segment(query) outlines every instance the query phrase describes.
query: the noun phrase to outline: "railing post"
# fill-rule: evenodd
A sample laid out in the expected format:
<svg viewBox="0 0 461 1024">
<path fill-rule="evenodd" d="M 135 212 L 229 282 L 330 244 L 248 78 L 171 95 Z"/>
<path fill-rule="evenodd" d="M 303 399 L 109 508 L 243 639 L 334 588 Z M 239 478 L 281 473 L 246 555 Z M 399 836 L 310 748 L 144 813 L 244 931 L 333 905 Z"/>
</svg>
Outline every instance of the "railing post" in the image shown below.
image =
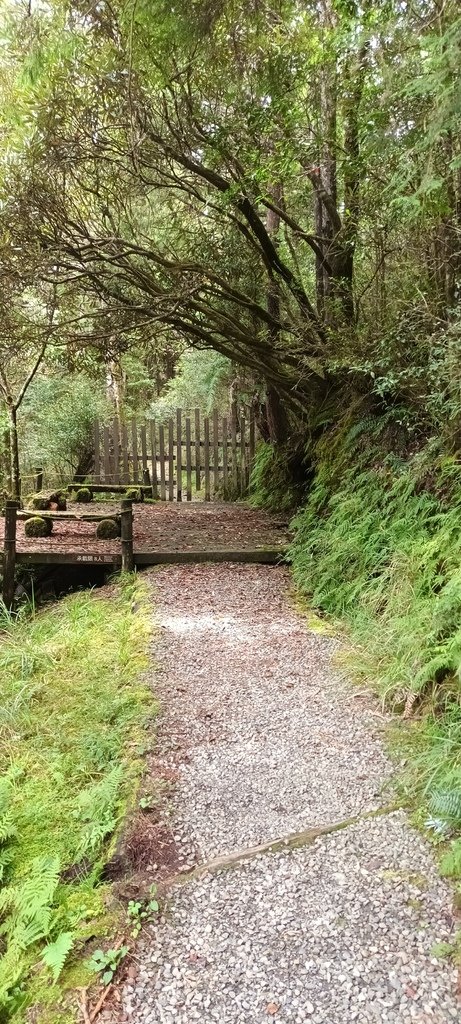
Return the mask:
<svg viewBox="0 0 461 1024">
<path fill-rule="evenodd" d="M 17 511 L 19 507 L 19 501 L 6 501 L 5 515 L 4 551 L 3 568 L 3 601 L 7 609 L 11 609 L 14 601 L 15 585 L 16 543 Z"/>
<path fill-rule="evenodd" d="M 43 469 L 40 467 L 35 467 L 34 489 L 36 493 L 41 492 L 43 488 Z"/>
<path fill-rule="evenodd" d="M 133 540 L 133 514 L 132 501 L 124 498 L 121 502 L 121 542 L 122 564 L 122 572 L 133 572 L 135 565 L 134 561 Z"/>
</svg>

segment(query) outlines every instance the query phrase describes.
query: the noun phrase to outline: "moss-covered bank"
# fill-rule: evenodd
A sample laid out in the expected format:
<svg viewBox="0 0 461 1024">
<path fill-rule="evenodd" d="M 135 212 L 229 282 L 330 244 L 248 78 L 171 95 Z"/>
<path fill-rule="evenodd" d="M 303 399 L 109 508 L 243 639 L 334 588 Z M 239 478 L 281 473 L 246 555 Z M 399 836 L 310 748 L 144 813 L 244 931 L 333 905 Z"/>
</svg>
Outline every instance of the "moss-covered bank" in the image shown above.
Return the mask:
<svg viewBox="0 0 461 1024">
<path fill-rule="evenodd" d="M 408 760 L 403 786 L 424 817 L 432 816 L 434 833 L 443 841 L 446 854 L 441 866 L 448 873 L 461 875 L 461 840 L 446 845 L 461 829 L 461 458 L 445 452 L 440 441 L 425 439 L 405 425 L 397 409 L 384 417 L 345 418 L 342 423 L 327 431 L 308 453 L 313 474 L 306 487 L 304 502 L 293 520 L 294 536 L 291 553 L 295 581 L 313 608 L 320 609 L 346 625 L 351 647 L 350 667 L 356 677 L 364 678 L 395 710 L 413 715 L 401 736 Z M 270 461 L 277 458 L 266 449 L 259 457 L 260 472 L 253 475 L 254 501 L 266 500 L 258 485 L 263 467 L 265 485 L 271 477 Z M 271 474 L 279 486 L 283 465 Z"/>
<path fill-rule="evenodd" d="M 141 774 L 146 721 L 156 712 L 152 697 L 142 678 L 148 656 L 149 622 L 146 585 L 128 577 L 102 591 L 79 593 L 36 615 L 27 612 L 17 618 L 4 616 L 0 624 L 0 895 L 0 1020 L 25 1021 L 28 1007 L 38 1004 L 40 1021 L 72 1021 L 75 1016 L 60 1003 L 66 990 L 84 982 L 88 940 L 109 930 L 108 886 L 100 881 L 116 833 Z"/>
</svg>

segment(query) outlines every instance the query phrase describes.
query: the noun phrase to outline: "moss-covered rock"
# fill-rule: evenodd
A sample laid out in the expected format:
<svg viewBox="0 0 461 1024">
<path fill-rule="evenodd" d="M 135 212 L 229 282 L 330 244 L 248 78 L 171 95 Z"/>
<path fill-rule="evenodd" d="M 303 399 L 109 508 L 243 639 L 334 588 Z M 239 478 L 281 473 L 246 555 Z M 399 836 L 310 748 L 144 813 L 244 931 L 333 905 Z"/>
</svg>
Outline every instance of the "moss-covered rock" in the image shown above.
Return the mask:
<svg viewBox="0 0 461 1024">
<path fill-rule="evenodd" d="M 67 497 L 66 492 L 62 490 L 59 490 L 50 494 L 50 502 L 52 505 L 56 505 L 58 511 L 65 511 L 67 508 Z"/>
<path fill-rule="evenodd" d="M 117 539 L 120 535 L 120 525 L 116 520 L 108 519 L 104 519 L 99 522 L 96 531 L 96 536 L 100 539 Z"/>
<path fill-rule="evenodd" d="M 125 493 L 125 498 L 132 501 L 134 503 L 140 503 L 144 501 L 144 493 L 142 489 L 137 487 L 133 487 L 127 489 Z"/>
<path fill-rule="evenodd" d="M 32 496 L 31 503 L 32 508 L 42 511 L 49 510 L 51 503 L 49 495 L 42 493 L 38 493 Z"/>
<path fill-rule="evenodd" d="M 26 520 L 24 525 L 25 535 L 28 537 L 46 537 L 51 535 L 53 524 L 52 520 L 49 518 L 43 518 L 39 516 L 35 516 Z"/>
<path fill-rule="evenodd" d="M 80 503 L 90 503 L 93 499 L 93 493 L 91 489 L 87 487 L 80 487 L 76 492 L 75 496 L 75 500 Z"/>
</svg>

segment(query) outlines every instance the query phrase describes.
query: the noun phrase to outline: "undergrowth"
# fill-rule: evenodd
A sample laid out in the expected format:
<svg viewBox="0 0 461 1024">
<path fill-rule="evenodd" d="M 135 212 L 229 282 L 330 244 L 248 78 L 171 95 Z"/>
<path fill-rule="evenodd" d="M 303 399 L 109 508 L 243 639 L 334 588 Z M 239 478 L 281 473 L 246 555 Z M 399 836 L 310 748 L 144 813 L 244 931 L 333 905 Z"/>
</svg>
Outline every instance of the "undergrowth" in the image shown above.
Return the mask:
<svg viewBox="0 0 461 1024">
<path fill-rule="evenodd" d="M 418 718 L 403 734 L 408 754 L 406 776 L 402 783 L 445 850 L 442 866 L 445 873 L 461 877 L 461 801 L 461 464 L 455 456 L 445 453 L 440 441 L 426 441 L 400 423 L 395 409 L 386 418 L 366 417 L 355 423 L 351 417 L 323 435 L 312 454 L 315 473 L 305 505 L 295 516 L 291 556 L 295 581 L 313 608 L 321 609 L 347 625 L 351 654 L 348 663 L 355 676 L 370 682 L 389 706 Z M 259 465 L 270 465 L 274 454 L 268 449 Z"/>
<path fill-rule="evenodd" d="M 82 982 L 82 961 L 87 941 L 109 927 L 108 886 L 101 882 L 102 869 L 109 855 L 111 843 L 141 771 L 140 751 L 146 722 L 154 710 L 150 694 L 140 677 L 147 664 L 148 631 L 144 585 L 128 576 L 105 592 L 81 592 L 36 615 L 28 609 L 16 618 L 5 613 L 0 620 L 0 970 L 0 1020 L 23 1022 L 30 1004 L 41 1006 L 40 1021 L 72 1021 L 72 1015 L 55 1009 L 65 989 Z"/>
</svg>

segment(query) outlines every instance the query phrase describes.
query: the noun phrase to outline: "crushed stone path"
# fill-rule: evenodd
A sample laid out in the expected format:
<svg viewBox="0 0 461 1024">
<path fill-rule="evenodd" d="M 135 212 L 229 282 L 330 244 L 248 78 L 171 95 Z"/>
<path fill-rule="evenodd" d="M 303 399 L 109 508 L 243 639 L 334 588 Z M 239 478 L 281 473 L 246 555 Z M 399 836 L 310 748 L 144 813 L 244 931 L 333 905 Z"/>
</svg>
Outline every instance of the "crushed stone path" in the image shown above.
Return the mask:
<svg viewBox="0 0 461 1024">
<path fill-rule="evenodd" d="M 455 968 L 434 956 L 434 943 L 449 942 L 455 929 L 450 888 L 438 876 L 431 851 L 407 821 L 403 810 L 389 810 L 391 766 L 381 746 L 382 714 L 372 700 L 356 692 L 331 664 L 337 642 L 308 628 L 305 616 L 294 607 L 288 570 L 279 566 L 208 565 L 167 567 L 148 573 L 153 586 L 157 629 L 153 653 L 156 669 L 152 684 L 163 705 L 151 776 L 177 780 L 164 825 L 171 837 L 162 877 L 183 872 L 194 866 L 321 825 L 332 830 L 297 848 L 265 853 L 170 885 L 162 918 L 144 932 L 137 951 L 138 971 L 123 987 L 122 1016 L 135 1024 L 262 1024 L 273 1019 L 279 1024 L 385 1024 L 446 1024 L 460 1017 Z M 162 871 L 160 848 L 152 850 L 151 877 Z M 334 825 L 359 817 L 355 822 L 335 831 Z"/>
</svg>

